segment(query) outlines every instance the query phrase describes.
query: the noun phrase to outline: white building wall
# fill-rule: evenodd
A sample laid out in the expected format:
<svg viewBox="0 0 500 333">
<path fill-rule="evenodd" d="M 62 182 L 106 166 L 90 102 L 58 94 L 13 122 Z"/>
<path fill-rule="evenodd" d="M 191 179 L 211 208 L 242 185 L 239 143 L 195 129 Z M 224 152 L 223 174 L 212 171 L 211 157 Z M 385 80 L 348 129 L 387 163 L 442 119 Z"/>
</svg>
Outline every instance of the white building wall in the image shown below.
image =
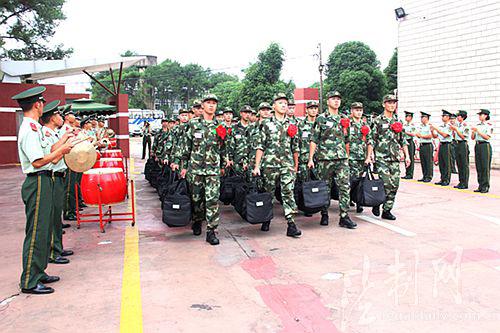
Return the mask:
<svg viewBox="0 0 500 333">
<path fill-rule="evenodd" d="M 493 165 L 500 168 L 500 0 L 402 0 L 402 6 L 408 16 L 401 20 L 399 24 L 398 69 L 398 83 L 399 111 L 405 110 L 417 112 L 422 111 L 432 114 L 431 122 L 440 123 L 441 108 L 454 112 L 460 109 L 468 110 L 469 116 L 467 120 L 469 124 L 477 123 L 477 113 L 481 107 L 492 111 L 491 122 L 494 126 L 493 143 Z M 473 154 L 473 143 L 471 143 L 471 151 Z M 420 118 L 416 113 L 415 121 Z"/>
</svg>

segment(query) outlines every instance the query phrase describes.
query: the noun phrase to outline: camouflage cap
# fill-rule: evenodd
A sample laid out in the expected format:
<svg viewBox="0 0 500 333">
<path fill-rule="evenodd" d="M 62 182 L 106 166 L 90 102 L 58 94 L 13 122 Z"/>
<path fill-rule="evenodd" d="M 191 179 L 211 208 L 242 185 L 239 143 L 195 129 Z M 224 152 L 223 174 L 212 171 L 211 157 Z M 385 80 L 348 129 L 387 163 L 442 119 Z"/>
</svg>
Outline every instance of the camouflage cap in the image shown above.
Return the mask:
<svg viewBox="0 0 500 333">
<path fill-rule="evenodd" d="M 224 108 L 223 113 L 230 113 L 234 115 L 234 111 L 229 107 L 225 107 L 227 108 Z"/>
<path fill-rule="evenodd" d="M 316 101 L 308 101 L 306 104 L 306 108 L 317 107 L 319 106 L 319 103 Z"/>
<path fill-rule="evenodd" d="M 43 86 L 38 86 L 26 90 L 11 97 L 12 99 L 17 101 L 19 105 L 25 105 L 39 101 L 44 101 L 45 103 L 45 100 L 42 95 L 44 91 L 45 93 L 46 88 Z"/>
<path fill-rule="evenodd" d="M 333 92 L 329 92 L 327 95 L 327 99 L 335 97 L 343 98 L 342 97 L 341 95 L 340 92 L 336 91 L 331 91 Z"/>
<path fill-rule="evenodd" d="M 58 111 L 58 108 L 57 108 L 60 103 L 60 100 L 54 100 L 49 103 L 45 104 L 43 110 L 43 115 L 50 114 L 48 113 L 53 113 L 54 111 Z"/>
<path fill-rule="evenodd" d="M 383 103 L 391 101 L 398 101 L 397 97 L 395 95 L 391 94 L 388 94 L 383 97 Z"/>
<path fill-rule="evenodd" d="M 351 109 L 363 109 L 363 104 L 360 102 L 353 102 L 351 105 Z"/>
<path fill-rule="evenodd" d="M 193 102 L 192 108 L 193 107 L 201 107 L 202 102 L 198 99 L 195 99 Z"/>
<path fill-rule="evenodd" d="M 270 104 L 266 102 L 263 102 L 259 104 L 258 110 L 260 111 L 262 109 L 267 109 L 271 110 L 272 108 Z"/>
<path fill-rule="evenodd" d="M 223 111 L 221 110 L 217 110 L 215 113 L 216 116 L 222 116 L 223 115 Z"/>
<path fill-rule="evenodd" d="M 202 102 L 205 102 L 209 100 L 214 100 L 212 101 L 218 102 L 218 99 L 216 95 L 214 94 L 207 94 L 203 97 Z"/>
<path fill-rule="evenodd" d="M 288 99 L 288 103 L 289 107 L 291 105 L 296 105 L 295 102 L 294 98 L 293 96 Z"/>
<path fill-rule="evenodd" d="M 275 94 L 273 98 L 273 102 L 278 101 L 276 100 L 284 99 L 288 101 L 289 100 L 286 94 L 282 93 L 278 93 L 276 94 Z"/>
<path fill-rule="evenodd" d="M 167 118 L 163 118 L 161 121 L 162 123 L 167 122 L 170 120 Z"/>
<path fill-rule="evenodd" d="M 185 113 L 189 113 L 189 110 L 187 110 L 183 108 L 182 108 L 180 109 L 179 109 L 178 113 L 179 115 Z"/>
<path fill-rule="evenodd" d="M 248 105 L 244 105 L 240 110 L 240 114 L 242 112 L 253 112 L 252 108 Z"/>
<path fill-rule="evenodd" d="M 176 120 L 177 120 L 175 116 L 170 116 L 172 117 L 168 118 L 168 122 L 176 122 Z"/>
</svg>

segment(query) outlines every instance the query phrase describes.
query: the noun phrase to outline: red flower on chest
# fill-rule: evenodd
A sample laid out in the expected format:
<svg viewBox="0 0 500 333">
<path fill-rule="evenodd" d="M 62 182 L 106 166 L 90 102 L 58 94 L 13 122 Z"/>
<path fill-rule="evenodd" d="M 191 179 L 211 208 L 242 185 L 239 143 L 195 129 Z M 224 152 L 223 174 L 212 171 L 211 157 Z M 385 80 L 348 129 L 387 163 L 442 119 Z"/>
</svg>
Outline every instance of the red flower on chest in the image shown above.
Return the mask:
<svg viewBox="0 0 500 333">
<path fill-rule="evenodd" d="M 219 125 L 216 129 L 216 134 L 223 140 L 224 140 L 227 134 L 227 131 L 225 127 L 221 125 Z"/>
<path fill-rule="evenodd" d="M 347 128 L 349 128 L 350 124 L 350 119 L 346 118 L 342 118 L 340 121 L 340 124 L 343 129 L 344 135 L 348 134 L 347 133 Z"/>
<path fill-rule="evenodd" d="M 293 124 L 290 124 L 287 130 L 287 134 L 292 138 L 297 134 L 298 130 L 297 126 Z"/>
<path fill-rule="evenodd" d="M 366 136 L 370 133 L 370 129 L 367 125 L 363 125 L 361 128 L 361 132 L 363 137 L 362 138 L 364 142 L 366 140 Z"/>
<path fill-rule="evenodd" d="M 398 133 L 402 132 L 403 128 L 403 126 L 401 122 L 396 122 L 392 124 L 391 125 L 390 127 L 393 132 Z"/>
</svg>

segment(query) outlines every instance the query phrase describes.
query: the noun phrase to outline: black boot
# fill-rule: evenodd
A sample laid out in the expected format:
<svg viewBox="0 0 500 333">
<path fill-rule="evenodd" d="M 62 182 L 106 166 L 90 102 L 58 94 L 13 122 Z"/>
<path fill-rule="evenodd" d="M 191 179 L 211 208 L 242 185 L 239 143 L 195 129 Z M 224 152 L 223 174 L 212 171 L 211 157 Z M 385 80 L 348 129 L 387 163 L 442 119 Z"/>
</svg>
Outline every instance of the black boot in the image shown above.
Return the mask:
<svg viewBox="0 0 500 333">
<path fill-rule="evenodd" d="M 362 213 L 363 211 L 363 207 L 358 204 L 356 206 L 356 213 Z"/>
<path fill-rule="evenodd" d="M 321 214 L 321 216 L 320 225 L 325 226 L 327 226 L 329 223 L 329 217 L 328 213 L 324 214 Z"/>
<path fill-rule="evenodd" d="M 339 226 L 342 227 L 350 229 L 355 229 L 357 226 L 357 224 L 351 220 L 349 216 L 347 214 L 345 217 L 341 217 L 339 222 Z"/>
<path fill-rule="evenodd" d="M 216 235 L 214 229 L 210 229 L 207 231 L 206 240 L 210 245 L 217 245 L 219 244 L 219 240 Z"/>
<path fill-rule="evenodd" d="M 396 220 L 396 218 L 390 211 L 390 210 L 386 211 L 383 211 L 382 213 L 382 217 L 383 219 L 392 220 Z"/>
<path fill-rule="evenodd" d="M 378 216 L 380 216 L 380 206 L 376 206 L 372 208 L 372 211 L 373 215 Z"/>
<path fill-rule="evenodd" d="M 287 236 L 297 238 L 301 236 L 301 232 L 297 227 L 294 222 L 288 222 L 287 232 L 286 234 Z"/>
<path fill-rule="evenodd" d="M 202 229 L 202 223 L 200 222 L 194 222 L 192 225 L 192 227 L 193 235 L 197 236 L 201 235 Z"/>
<path fill-rule="evenodd" d="M 267 222 L 262 223 L 261 227 L 261 231 L 267 232 L 268 231 L 269 231 L 270 224 L 271 222 L 269 221 L 265 221 Z"/>
</svg>

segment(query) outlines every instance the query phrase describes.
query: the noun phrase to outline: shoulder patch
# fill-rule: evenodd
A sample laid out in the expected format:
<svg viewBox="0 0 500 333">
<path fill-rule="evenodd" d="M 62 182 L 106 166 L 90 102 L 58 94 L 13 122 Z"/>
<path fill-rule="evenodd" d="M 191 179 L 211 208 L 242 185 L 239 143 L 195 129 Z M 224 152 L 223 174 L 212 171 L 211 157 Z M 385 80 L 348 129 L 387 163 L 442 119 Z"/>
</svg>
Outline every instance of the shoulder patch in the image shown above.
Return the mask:
<svg viewBox="0 0 500 333">
<path fill-rule="evenodd" d="M 45 132 L 45 136 L 50 137 L 52 135 L 48 130 Z"/>
<path fill-rule="evenodd" d="M 38 128 L 37 127 L 34 123 L 30 123 L 30 126 L 33 131 L 38 131 Z"/>
</svg>

